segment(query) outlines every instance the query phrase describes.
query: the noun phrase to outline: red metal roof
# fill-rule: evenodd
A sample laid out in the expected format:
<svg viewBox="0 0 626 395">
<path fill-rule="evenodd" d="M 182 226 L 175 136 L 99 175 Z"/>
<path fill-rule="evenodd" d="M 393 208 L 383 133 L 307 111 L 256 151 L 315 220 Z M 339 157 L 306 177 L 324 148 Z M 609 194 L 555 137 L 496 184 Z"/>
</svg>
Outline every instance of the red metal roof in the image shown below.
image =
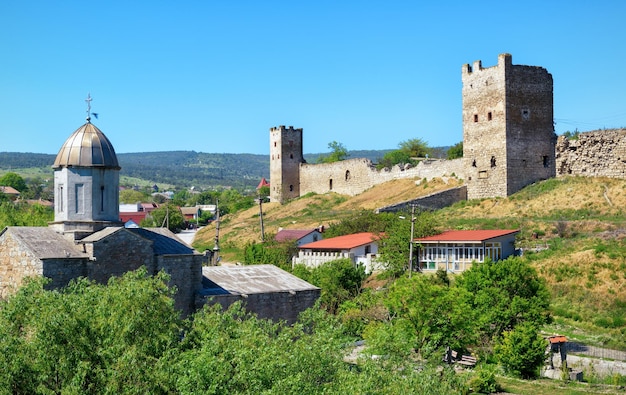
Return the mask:
<svg viewBox="0 0 626 395">
<path fill-rule="evenodd" d="M 437 235 L 421 238 L 417 238 L 414 240 L 423 243 L 448 242 L 480 242 L 507 235 L 519 233 L 519 230 L 449 230 Z"/>
<path fill-rule="evenodd" d="M 317 230 L 317 229 L 308 229 L 304 230 L 298 229 L 283 229 L 278 232 L 275 237 L 275 241 L 282 242 L 288 240 L 298 240 Z"/>
<path fill-rule="evenodd" d="M 256 189 L 259 189 L 264 186 L 270 186 L 270 183 L 263 177 L 259 184 L 258 185 Z"/>
<path fill-rule="evenodd" d="M 370 232 L 364 232 L 355 234 L 340 236 L 321 240 L 303 245 L 298 248 L 302 249 L 329 250 L 341 250 L 350 249 L 371 243 L 371 242 L 380 240 L 380 236 Z"/>
<path fill-rule="evenodd" d="M 128 222 L 129 220 L 133 220 L 136 224 L 140 224 L 141 221 L 146 218 L 147 213 L 145 212 L 137 212 L 125 213 L 121 212 L 120 214 L 119 212 L 120 220 L 123 222 Z"/>
<path fill-rule="evenodd" d="M 565 336 L 550 336 L 549 339 L 550 343 L 563 343 L 567 342 L 567 340 Z"/>
</svg>

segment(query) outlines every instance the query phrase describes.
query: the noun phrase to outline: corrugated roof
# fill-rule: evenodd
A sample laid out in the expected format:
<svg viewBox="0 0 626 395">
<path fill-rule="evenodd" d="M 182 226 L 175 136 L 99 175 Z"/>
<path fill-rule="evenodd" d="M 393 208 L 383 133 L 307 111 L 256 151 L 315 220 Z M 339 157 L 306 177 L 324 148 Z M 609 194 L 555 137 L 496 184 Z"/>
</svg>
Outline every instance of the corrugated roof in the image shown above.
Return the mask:
<svg viewBox="0 0 626 395">
<path fill-rule="evenodd" d="M 295 291 L 314 290 L 318 288 L 303 280 L 273 265 L 246 265 L 242 266 L 223 266 L 203 267 L 203 295 L 237 294 L 257 294 L 262 293 Z"/>
<path fill-rule="evenodd" d="M 446 242 L 480 242 L 507 235 L 518 233 L 520 230 L 449 230 L 437 235 L 421 238 L 417 238 L 414 240 L 423 243 Z"/>
<path fill-rule="evenodd" d="M 120 169 L 114 149 L 107 137 L 95 126 L 88 122 L 76 130 L 66 141 L 59 151 L 52 167 L 55 169 L 63 167 L 70 167 L 74 166 L 81 167 L 95 167 Z"/>
<path fill-rule="evenodd" d="M 301 249 L 328 250 L 341 250 L 350 249 L 371 243 L 380 239 L 380 236 L 370 232 L 363 232 L 354 234 L 325 239 L 310 243 L 305 244 L 299 247 Z"/>
<path fill-rule="evenodd" d="M 7 227 L 0 235 L 6 232 L 16 239 L 22 245 L 26 246 L 37 258 L 42 259 L 67 258 L 88 258 L 88 254 L 84 253 L 72 242 L 50 228 L 44 227 Z"/>
</svg>

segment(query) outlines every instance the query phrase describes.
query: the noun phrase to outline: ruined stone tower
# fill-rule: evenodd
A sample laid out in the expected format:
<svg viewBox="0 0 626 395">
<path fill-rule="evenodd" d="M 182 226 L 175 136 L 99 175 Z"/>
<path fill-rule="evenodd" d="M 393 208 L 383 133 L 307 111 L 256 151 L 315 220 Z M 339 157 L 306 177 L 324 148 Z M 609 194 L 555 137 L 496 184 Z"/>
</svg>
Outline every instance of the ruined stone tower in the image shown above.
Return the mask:
<svg viewBox="0 0 626 395">
<path fill-rule="evenodd" d="M 302 128 L 294 129 L 293 126 L 286 127 L 281 125 L 270 129 L 270 200 L 276 202 L 282 203 L 286 201 L 300 196 L 300 164 L 305 162 L 303 157 Z"/>
<path fill-rule="evenodd" d="M 468 199 L 491 197 L 505 197 L 536 181 L 555 176 L 555 145 L 556 139 L 553 122 L 553 78 L 544 67 L 513 65 L 511 54 L 500 54 L 496 66 L 483 69 L 481 61 L 476 61 L 473 66 L 465 64 L 462 69 L 462 78 L 464 166 L 466 171 Z"/>
</svg>

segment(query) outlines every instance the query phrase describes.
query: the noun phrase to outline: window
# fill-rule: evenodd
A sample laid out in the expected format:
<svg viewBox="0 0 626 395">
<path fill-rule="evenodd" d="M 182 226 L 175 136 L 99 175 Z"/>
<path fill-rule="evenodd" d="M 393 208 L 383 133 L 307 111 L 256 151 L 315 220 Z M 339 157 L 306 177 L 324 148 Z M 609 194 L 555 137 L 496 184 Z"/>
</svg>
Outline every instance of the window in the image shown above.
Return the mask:
<svg viewBox="0 0 626 395">
<path fill-rule="evenodd" d="M 63 208 L 64 202 L 63 189 L 63 185 L 60 185 L 59 188 L 59 201 L 58 210 L 59 212 L 63 212 L 64 210 L 64 206 Z"/>
<path fill-rule="evenodd" d="M 530 111 L 527 109 L 523 109 L 522 112 L 522 119 L 524 120 L 528 120 L 530 116 Z"/>
<path fill-rule="evenodd" d="M 333 180 L 331 179 L 329 179 L 329 190 L 332 190 L 333 188 Z"/>
<path fill-rule="evenodd" d="M 478 122 L 478 114 L 474 114 L 474 121 L 475 123 Z"/>
<path fill-rule="evenodd" d="M 472 167 L 477 167 L 475 158 L 472 162 Z"/>
<path fill-rule="evenodd" d="M 488 117 L 487 115 L 488 121 L 490 121 L 492 120 L 492 112 L 488 112 Z"/>
<path fill-rule="evenodd" d="M 495 156 L 492 156 L 491 159 L 491 167 L 494 168 L 496 167 L 496 160 Z"/>
<path fill-rule="evenodd" d="M 290 154 L 290 159 L 293 159 L 293 154 Z"/>
<path fill-rule="evenodd" d="M 84 213 L 84 196 L 85 198 L 84 189 L 84 185 L 82 184 L 76 184 L 75 187 L 75 213 L 80 214 Z"/>
<path fill-rule="evenodd" d="M 103 212 L 104 212 L 104 186 L 103 184 L 100 188 L 100 211 Z"/>
<path fill-rule="evenodd" d="M 543 156 L 542 159 L 543 160 L 543 164 L 544 168 L 548 168 L 549 166 L 549 157 L 547 156 Z"/>
<path fill-rule="evenodd" d="M 294 190 L 293 185 L 289 185 L 289 191 L 292 192 L 293 192 L 293 188 Z"/>
<path fill-rule="evenodd" d="M 277 145 L 276 141 L 275 143 L 274 141 L 274 147 L 278 146 Z"/>
<path fill-rule="evenodd" d="M 478 178 L 480 179 L 484 179 L 488 178 L 487 171 L 483 170 L 484 171 L 479 171 Z"/>
<path fill-rule="evenodd" d="M 351 176 L 350 175 L 350 171 L 348 170 L 346 170 L 345 175 L 345 180 L 347 181 L 349 180 Z"/>
</svg>

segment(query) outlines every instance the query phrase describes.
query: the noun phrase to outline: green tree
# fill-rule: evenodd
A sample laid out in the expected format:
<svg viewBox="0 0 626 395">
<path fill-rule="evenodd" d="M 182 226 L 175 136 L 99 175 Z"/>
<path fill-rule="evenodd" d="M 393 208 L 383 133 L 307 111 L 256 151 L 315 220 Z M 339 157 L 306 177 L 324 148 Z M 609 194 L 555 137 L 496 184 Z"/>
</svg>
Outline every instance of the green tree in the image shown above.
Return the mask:
<svg viewBox="0 0 626 395">
<path fill-rule="evenodd" d="M 396 150 L 385 153 L 382 159 L 380 159 L 377 165 L 377 169 L 390 168 L 397 164 L 412 164 L 414 163 L 409 152 L 402 150 Z"/>
<path fill-rule="evenodd" d="M 462 141 L 458 143 L 449 148 L 446 154 L 447 154 L 447 159 L 451 160 L 453 159 L 462 158 L 463 156 L 463 141 Z"/>
<path fill-rule="evenodd" d="M 320 156 L 317 161 L 317 163 L 331 163 L 344 160 L 349 156 L 347 148 L 343 144 L 336 141 L 333 141 L 328 144 L 328 148 L 332 151 L 329 154 Z"/>
<path fill-rule="evenodd" d="M 137 203 L 142 202 L 152 202 L 152 197 L 144 192 L 131 189 L 125 189 L 119 192 L 119 199 L 120 203 L 129 204 Z"/>
<path fill-rule="evenodd" d="M 467 302 L 468 294 L 464 289 L 437 284 L 431 277 L 421 276 L 414 276 L 410 278 L 403 277 L 395 281 L 390 287 L 384 302 L 389 311 L 390 321 L 385 325 L 375 325 L 372 330 L 366 330 L 366 337 L 376 351 L 386 354 L 402 351 L 406 354 L 398 356 L 405 359 L 414 350 L 423 356 L 428 357 L 434 353 L 448 346 L 454 349 L 463 349 L 474 342 L 473 312 Z M 398 341 L 404 344 L 397 345 Z M 386 334 L 387 330 L 392 335 Z"/>
<path fill-rule="evenodd" d="M 470 296 L 469 302 L 473 310 L 477 312 L 476 322 L 485 342 L 489 343 L 500 336 L 503 332 L 513 330 L 519 323 L 528 322 L 536 326 L 540 326 L 550 320 L 549 311 L 550 295 L 544 282 L 524 259 L 519 257 L 511 257 L 505 260 L 493 261 L 487 259 L 482 263 L 475 263 L 470 270 L 465 271 L 456 281 L 456 285 L 466 290 Z"/>
<path fill-rule="evenodd" d="M 399 149 L 402 151 L 407 153 L 410 157 L 415 158 L 422 158 L 427 156 L 431 154 L 431 149 L 428 145 L 423 139 L 419 138 L 414 138 L 399 143 Z"/>
<path fill-rule="evenodd" d="M 503 332 L 495 346 L 494 353 L 499 362 L 500 362 L 506 373 L 523 378 L 533 378 L 537 376 L 539 372 L 539 368 L 544 362 L 547 343 L 538 333 L 538 329 L 533 323 L 527 322 L 523 322 L 511 330 Z"/>
<path fill-rule="evenodd" d="M 264 243 L 249 243 L 244 250 L 244 260 L 245 264 L 272 264 L 290 272 L 292 257 L 297 254 L 298 249 L 295 241 L 277 242 L 273 240 L 273 236 L 268 235 L 267 239 L 271 240 Z"/>
<path fill-rule="evenodd" d="M 25 180 L 20 176 L 16 173 L 12 172 L 9 172 L 0 177 L 0 186 L 8 186 L 12 187 L 18 191 L 23 192 L 27 190 L 27 186 Z"/>
<path fill-rule="evenodd" d="M 140 225 L 143 227 L 158 227 L 167 226 L 169 230 L 176 233 L 183 229 L 185 225 L 185 220 L 181 212 L 179 207 L 170 203 L 166 203 L 154 210 L 143 220 L 142 220 Z"/>
</svg>

